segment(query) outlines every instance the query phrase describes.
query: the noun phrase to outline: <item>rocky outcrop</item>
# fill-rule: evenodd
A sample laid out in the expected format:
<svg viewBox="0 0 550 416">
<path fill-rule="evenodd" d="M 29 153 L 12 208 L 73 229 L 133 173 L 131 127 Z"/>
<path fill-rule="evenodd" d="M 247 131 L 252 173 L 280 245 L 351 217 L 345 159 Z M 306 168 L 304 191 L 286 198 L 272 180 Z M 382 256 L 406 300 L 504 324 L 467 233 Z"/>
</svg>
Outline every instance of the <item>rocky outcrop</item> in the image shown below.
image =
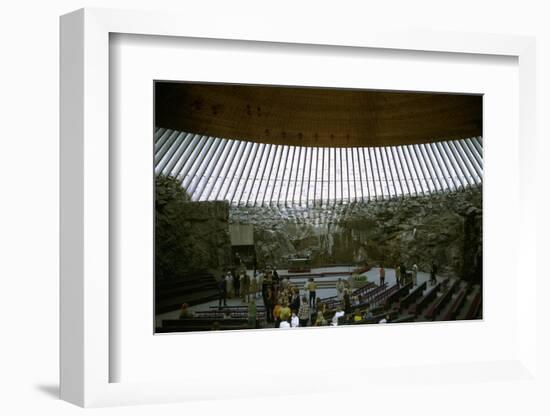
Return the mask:
<svg viewBox="0 0 550 416">
<path fill-rule="evenodd" d="M 181 278 L 181 276 L 200 271 L 208 270 L 216 274 L 222 269 L 231 263 L 231 246 L 229 232 L 229 203 L 222 201 L 213 201 L 211 202 L 187 202 L 179 203 L 173 213 L 160 217 L 157 213 L 156 245 L 157 257 L 156 269 L 159 280 Z"/>
<path fill-rule="evenodd" d="M 288 256 L 309 256 L 313 265 L 353 263 L 385 264 L 388 268 L 402 262 L 409 266 L 416 262 L 421 270 L 429 270 L 432 260 L 437 263 L 441 274 L 476 281 L 481 281 L 482 235 L 482 192 L 479 187 L 453 193 L 443 193 L 427 196 L 325 207 L 293 208 L 283 209 L 260 207 L 255 208 L 231 207 L 230 221 L 245 222 L 254 224 L 256 253 L 259 264 L 272 263 L 282 265 L 282 259 Z"/>
</svg>

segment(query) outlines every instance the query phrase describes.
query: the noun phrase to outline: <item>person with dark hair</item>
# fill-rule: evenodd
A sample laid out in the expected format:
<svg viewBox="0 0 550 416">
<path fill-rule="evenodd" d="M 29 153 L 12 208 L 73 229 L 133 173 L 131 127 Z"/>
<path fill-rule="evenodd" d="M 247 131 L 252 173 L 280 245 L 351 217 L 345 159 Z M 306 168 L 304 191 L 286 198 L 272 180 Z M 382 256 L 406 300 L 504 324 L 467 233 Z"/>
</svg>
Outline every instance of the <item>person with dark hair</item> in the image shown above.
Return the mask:
<svg viewBox="0 0 550 416">
<path fill-rule="evenodd" d="M 266 321 L 270 323 L 274 321 L 273 311 L 274 305 L 274 297 L 272 289 L 268 286 L 266 292 L 264 299 L 264 303 L 266 314 Z"/>
<path fill-rule="evenodd" d="M 292 310 L 297 312 L 299 310 L 300 306 L 300 297 L 298 289 L 295 287 L 291 287 L 290 307 L 291 309 Z"/>
<path fill-rule="evenodd" d="M 292 314 L 290 319 L 290 323 L 292 328 L 296 328 L 299 327 L 299 320 L 298 316 L 297 316 L 295 311 L 292 311 Z"/>
<path fill-rule="evenodd" d="M 233 279 L 233 283 L 234 293 L 236 298 L 240 297 L 240 284 L 241 286 L 240 276 L 237 274 L 236 273 Z M 232 272 L 227 272 L 230 273 Z"/>
<path fill-rule="evenodd" d="M 401 283 L 403 285 L 407 283 L 407 269 L 404 263 L 401 263 L 400 267 Z"/>
<path fill-rule="evenodd" d="M 435 285 L 436 281 L 437 267 L 437 265 L 432 261 L 430 273 L 430 281 L 431 285 Z"/>
<path fill-rule="evenodd" d="M 218 283 L 219 301 L 219 307 L 221 307 L 223 301 L 223 306 L 227 306 L 227 301 L 226 303 L 227 297 L 227 284 L 226 280 L 223 276 Z"/>
<path fill-rule="evenodd" d="M 379 272 L 380 286 L 383 286 L 385 283 L 385 270 L 383 265 L 381 265 L 380 268 Z"/>
<path fill-rule="evenodd" d="M 279 292 L 280 278 L 276 269 L 274 267 L 272 270 L 272 286 L 276 297 L 277 296 L 279 295 Z"/>
<path fill-rule="evenodd" d="M 316 292 L 316 284 L 313 278 L 309 278 L 308 284 L 307 285 L 307 289 L 309 293 L 309 301 L 310 307 L 314 307 L 315 306 Z"/>
<path fill-rule="evenodd" d="M 242 270 L 240 278 L 241 291 L 242 301 L 247 304 L 250 299 L 250 277 L 249 277 L 247 272 Z"/>
</svg>

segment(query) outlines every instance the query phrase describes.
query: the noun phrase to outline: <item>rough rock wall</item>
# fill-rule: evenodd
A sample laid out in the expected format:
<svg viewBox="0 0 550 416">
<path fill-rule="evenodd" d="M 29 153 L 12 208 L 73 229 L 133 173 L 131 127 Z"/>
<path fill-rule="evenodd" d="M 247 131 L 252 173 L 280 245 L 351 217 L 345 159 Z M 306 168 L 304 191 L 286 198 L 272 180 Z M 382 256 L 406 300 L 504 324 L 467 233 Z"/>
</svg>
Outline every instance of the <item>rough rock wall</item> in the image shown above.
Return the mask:
<svg viewBox="0 0 550 416">
<path fill-rule="evenodd" d="M 482 237 L 482 191 L 478 187 L 459 192 L 365 203 L 355 203 L 337 208 L 310 208 L 308 212 L 310 219 L 303 220 L 300 212 L 267 208 L 231 208 L 230 222 L 253 223 L 258 264 L 270 263 L 283 265 L 281 259 L 290 255 L 309 255 L 312 265 L 355 263 L 383 264 L 390 268 L 401 261 L 410 266 L 416 262 L 421 270 L 429 270 L 432 259 L 437 263 L 441 274 L 476 281 L 481 281 Z M 316 217 L 331 218 L 327 221 L 315 221 Z"/>
<path fill-rule="evenodd" d="M 210 202 L 188 202 L 183 205 L 182 210 L 183 226 L 185 238 L 185 243 L 182 255 L 185 256 L 185 263 L 188 272 L 208 269 L 217 270 L 229 264 L 231 260 L 231 246 L 229 234 L 229 225 L 228 221 L 229 211 L 229 204 L 224 201 L 214 201 Z"/>
</svg>

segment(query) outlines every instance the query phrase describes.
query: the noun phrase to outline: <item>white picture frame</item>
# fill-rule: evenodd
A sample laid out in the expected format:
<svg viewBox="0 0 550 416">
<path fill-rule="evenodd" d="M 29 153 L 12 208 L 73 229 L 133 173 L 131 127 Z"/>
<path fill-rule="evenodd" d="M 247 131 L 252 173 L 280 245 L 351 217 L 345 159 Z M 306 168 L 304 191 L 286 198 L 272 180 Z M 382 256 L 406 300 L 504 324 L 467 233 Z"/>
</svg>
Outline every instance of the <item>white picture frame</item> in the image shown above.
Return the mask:
<svg viewBox="0 0 550 416">
<path fill-rule="evenodd" d="M 536 343 L 536 271 L 533 245 L 535 241 L 536 219 L 531 210 L 536 193 L 532 180 L 535 170 L 535 99 L 535 40 L 529 37 L 482 34 L 378 31 L 366 28 L 355 31 L 340 24 L 342 30 L 327 32 L 322 27 L 310 26 L 308 31 L 273 24 L 260 27 L 249 24 L 245 18 L 240 22 L 219 22 L 215 25 L 203 25 L 200 20 L 172 14 L 98 9 L 83 9 L 61 17 L 61 279 L 60 397 L 81 407 L 180 401 L 218 397 L 235 397 L 270 393 L 270 387 L 242 381 L 228 388 L 199 377 L 186 381 L 111 382 L 110 365 L 119 358 L 110 348 L 110 311 L 113 307 L 109 277 L 113 261 L 110 257 L 110 172 L 112 168 L 109 151 L 110 113 L 109 36 L 116 33 L 135 35 L 216 39 L 310 45 L 331 45 L 337 48 L 369 48 L 390 50 L 427 51 L 444 54 L 498 55 L 517 58 L 519 70 L 519 188 L 513 191 L 518 198 L 518 236 L 513 242 L 518 258 L 511 260 L 517 275 L 521 263 L 522 283 L 517 289 L 518 353 L 506 360 L 465 363 L 418 364 L 415 371 L 421 383 L 432 383 L 444 370 L 446 381 L 455 378 L 464 382 L 478 383 L 486 379 L 537 380 Z M 392 377 L 398 377 L 412 384 L 419 380 L 407 379 L 406 370 L 371 367 L 369 376 L 388 387 Z M 306 388 L 297 392 L 304 393 L 321 389 L 313 376 Z M 284 374 L 269 374 L 275 384 L 285 382 Z M 347 373 L 331 370 L 336 378 L 344 378 Z"/>
</svg>

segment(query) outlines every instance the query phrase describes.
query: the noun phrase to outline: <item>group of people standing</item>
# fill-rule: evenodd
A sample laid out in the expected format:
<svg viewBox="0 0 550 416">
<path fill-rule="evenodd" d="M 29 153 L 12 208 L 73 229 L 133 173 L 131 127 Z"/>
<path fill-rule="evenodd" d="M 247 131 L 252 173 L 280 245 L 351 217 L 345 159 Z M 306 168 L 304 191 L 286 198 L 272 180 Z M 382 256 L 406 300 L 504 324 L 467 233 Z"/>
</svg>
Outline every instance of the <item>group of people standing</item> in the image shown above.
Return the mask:
<svg viewBox="0 0 550 416">
<path fill-rule="evenodd" d="M 225 274 L 221 278 L 218 283 L 219 299 L 219 306 L 227 306 L 227 298 L 240 298 L 244 303 L 248 303 L 251 299 L 255 299 L 259 294 L 259 286 L 262 284 L 258 282 L 259 276 L 254 275 L 250 276 L 245 269 L 240 269 L 234 275 L 231 270 L 227 270 Z"/>
<path fill-rule="evenodd" d="M 400 286 L 406 285 L 409 275 L 413 286 L 417 286 L 418 282 L 418 268 L 417 264 L 413 264 L 409 273 L 405 265 L 402 263 L 395 266 L 396 283 Z M 436 283 L 437 267 L 436 263 L 432 262 L 430 270 L 430 284 L 433 285 Z M 385 282 L 386 273 L 383 265 L 380 265 L 379 272 L 379 284 L 384 286 Z"/>
</svg>

